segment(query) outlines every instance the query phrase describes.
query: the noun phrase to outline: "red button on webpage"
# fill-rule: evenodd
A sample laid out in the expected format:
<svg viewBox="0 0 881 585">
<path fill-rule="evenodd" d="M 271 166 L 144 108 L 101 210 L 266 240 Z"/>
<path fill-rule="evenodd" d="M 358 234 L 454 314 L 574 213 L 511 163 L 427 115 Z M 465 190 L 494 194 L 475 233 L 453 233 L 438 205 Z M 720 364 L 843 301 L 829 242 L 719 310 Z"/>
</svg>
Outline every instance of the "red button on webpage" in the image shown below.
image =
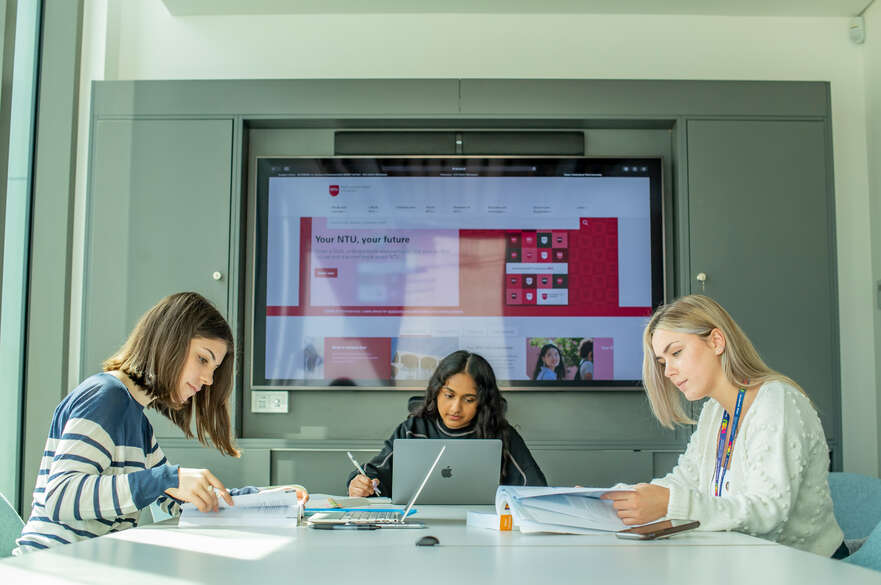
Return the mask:
<svg viewBox="0 0 881 585">
<path fill-rule="evenodd" d="M 314 271 L 316 278 L 338 278 L 338 268 L 316 268 Z"/>
</svg>

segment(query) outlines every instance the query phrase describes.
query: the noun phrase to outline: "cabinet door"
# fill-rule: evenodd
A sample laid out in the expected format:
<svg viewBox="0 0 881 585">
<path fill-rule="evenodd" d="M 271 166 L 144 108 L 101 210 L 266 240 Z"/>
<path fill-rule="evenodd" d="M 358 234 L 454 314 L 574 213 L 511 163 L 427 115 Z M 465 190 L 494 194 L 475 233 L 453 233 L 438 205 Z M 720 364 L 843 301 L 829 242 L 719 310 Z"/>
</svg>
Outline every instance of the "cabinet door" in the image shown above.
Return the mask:
<svg viewBox="0 0 881 585">
<path fill-rule="evenodd" d="M 228 488 L 240 487 L 249 485 L 258 487 L 270 485 L 270 450 L 263 448 L 240 448 L 241 454 L 240 458 L 225 456 L 215 449 L 206 449 L 200 446 L 177 446 L 178 442 L 175 446 L 163 445 L 162 449 L 169 462 L 185 466 L 196 466 L 208 468 Z"/>
<path fill-rule="evenodd" d="M 818 408 L 827 437 L 837 438 L 840 404 L 833 200 L 827 159 L 825 123 L 821 121 L 708 121 L 688 121 L 688 192 L 690 264 L 689 292 L 703 292 L 723 304 L 752 340 L 766 363 L 800 383 Z M 702 272 L 707 276 L 703 289 L 695 277 Z"/>
<path fill-rule="evenodd" d="M 601 487 L 612 486 L 619 482 L 634 483 L 649 481 L 653 477 L 653 453 L 648 451 L 618 450 L 590 450 L 574 448 L 551 448 L 538 447 L 530 449 L 532 454 L 545 476 L 550 486 L 579 485 Z"/>
<path fill-rule="evenodd" d="M 91 158 L 91 178 L 86 228 L 86 257 L 83 310 L 81 376 L 86 376 L 98 370 L 102 361 L 120 346 L 139 317 L 162 297 L 175 292 L 193 290 L 205 295 L 223 314 L 227 315 L 232 151 L 232 120 L 99 120 L 95 122 Z M 215 271 L 221 274 L 219 281 L 212 278 Z"/>
</svg>

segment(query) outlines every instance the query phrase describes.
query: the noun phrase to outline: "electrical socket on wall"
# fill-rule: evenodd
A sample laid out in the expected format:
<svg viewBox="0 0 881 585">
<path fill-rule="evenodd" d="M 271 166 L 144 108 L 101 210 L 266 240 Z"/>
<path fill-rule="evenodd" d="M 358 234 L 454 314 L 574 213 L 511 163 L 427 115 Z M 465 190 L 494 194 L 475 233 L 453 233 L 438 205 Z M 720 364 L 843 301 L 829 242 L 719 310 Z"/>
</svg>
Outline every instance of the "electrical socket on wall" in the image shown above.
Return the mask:
<svg viewBox="0 0 881 585">
<path fill-rule="evenodd" d="M 848 27 L 848 32 L 850 40 L 855 44 L 860 45 L 864 44 L 865 40 L 865 22 L 863 16 L 857 16 L 850 19 Z"/>
<path fill-rule="evenodd" d="M 288 391 L 263 391 L 253 390 L 251 393 L 251 413 L 288 413 Z"/>
</svg>

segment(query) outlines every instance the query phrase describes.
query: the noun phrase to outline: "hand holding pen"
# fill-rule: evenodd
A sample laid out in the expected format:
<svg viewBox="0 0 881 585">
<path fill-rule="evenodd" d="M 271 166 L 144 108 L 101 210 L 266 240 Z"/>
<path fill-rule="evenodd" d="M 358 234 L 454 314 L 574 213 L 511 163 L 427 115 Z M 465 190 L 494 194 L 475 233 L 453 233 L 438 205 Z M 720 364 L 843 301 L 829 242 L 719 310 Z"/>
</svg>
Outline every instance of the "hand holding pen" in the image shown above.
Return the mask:
<svg viewBox="0 0 881 585">
<path fill-rule="evenodd" d="M 350 483 L 348 487 L 350 496 L 368 496 L 373 494 L 382 495 L 378 487 L 379 480 L 367 477 L 361 465 L 356 461 L 351 452 L 347 452 L 348 457 L 359 473 Z"/>
</svg>

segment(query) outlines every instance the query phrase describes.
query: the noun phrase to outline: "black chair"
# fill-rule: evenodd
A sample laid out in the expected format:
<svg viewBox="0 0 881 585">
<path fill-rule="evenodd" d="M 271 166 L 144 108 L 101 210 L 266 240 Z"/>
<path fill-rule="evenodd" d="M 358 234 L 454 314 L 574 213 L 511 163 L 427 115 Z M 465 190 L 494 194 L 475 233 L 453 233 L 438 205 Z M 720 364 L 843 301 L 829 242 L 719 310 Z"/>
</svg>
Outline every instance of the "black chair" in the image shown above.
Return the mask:
<svg viewBox="0 0 881 585">
<path fill-rule="evenodd" d="M 419 395 L 417 396 L 412 396 L 408 399 L 408 403 L 407 407 L 410 415 L 415 415 L 418 410 L 422 407 L 424 400 L 424 395 Z"/>
</svg>

